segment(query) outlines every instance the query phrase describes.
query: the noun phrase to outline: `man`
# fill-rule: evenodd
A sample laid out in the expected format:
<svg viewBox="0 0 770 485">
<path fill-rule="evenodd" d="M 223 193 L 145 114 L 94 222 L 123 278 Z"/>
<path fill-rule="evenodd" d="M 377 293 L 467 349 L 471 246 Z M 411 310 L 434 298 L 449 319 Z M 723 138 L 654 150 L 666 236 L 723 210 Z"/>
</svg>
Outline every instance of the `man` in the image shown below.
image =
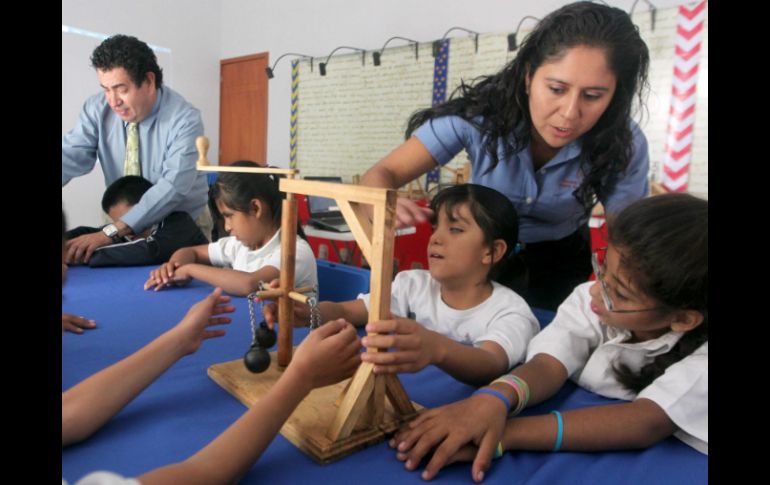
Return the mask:
<svg viewBox="0 0 770 485">
<path fill-rule="evenodd" d="M 142 196 L 141 200 L 113 224 L 109 224 L 100 232 L 82 235 L 67 242 L 66 262 L 72 264 L 88 263 L 95 249 L 113 243 L 116 238 L 139 234 L 174 211 L 184 211 L 194 218 L 206 237 L 210 237 L 212 225 L 207 203 L 208 189 L 205 173 L 196 171 L 197 153 L 194 140 L 204 132 L 199 111 L 177 93 L 162 84 L 162 73 L 155 55 L 148 45 L 134 37 L 116 34 L 102 42 L 93 52 L 91 60 L 103 92 L 86 99 L 76 127 L 62 138 L 62 187 L 71 179 L 91 172 L 98 157 L 108 186 L 123 175 L 139 175 L 151 181 L 154 186 Z"/>
</svg>

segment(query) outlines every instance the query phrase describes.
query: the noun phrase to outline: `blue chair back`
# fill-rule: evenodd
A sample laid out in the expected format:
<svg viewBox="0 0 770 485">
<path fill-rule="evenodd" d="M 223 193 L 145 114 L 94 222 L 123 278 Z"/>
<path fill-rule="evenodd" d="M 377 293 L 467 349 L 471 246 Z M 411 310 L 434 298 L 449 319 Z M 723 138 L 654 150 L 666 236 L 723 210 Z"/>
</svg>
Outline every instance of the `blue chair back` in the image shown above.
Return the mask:
<svg viewBox="0 0 770 485">
<path fill-rule="evenodd" d="M 346 301 L 355 299 L 359 293 L 369 293 L 370 289 L 370 270 L 343 264 L 334 263 L 324 260 L 317 260 L 317 266 L 319 289 L 319 301 Z"/>
</svg>

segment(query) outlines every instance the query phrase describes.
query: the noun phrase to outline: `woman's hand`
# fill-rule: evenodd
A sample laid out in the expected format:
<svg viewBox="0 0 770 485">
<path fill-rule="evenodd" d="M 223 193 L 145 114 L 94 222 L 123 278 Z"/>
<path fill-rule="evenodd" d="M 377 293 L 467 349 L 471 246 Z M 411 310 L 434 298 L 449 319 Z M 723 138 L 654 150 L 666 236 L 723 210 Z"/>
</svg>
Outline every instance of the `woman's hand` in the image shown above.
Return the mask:
<svg viewBox="0 0 770 485">
<path fill-rule="evenodd" d="M 396 213 L 396 229 L 413 226 L 429 221 L 433 215 L 433 211 L 427 207 L 422 207 L 410 199 L 401 197 L 397 198 Z"/>
</svg>

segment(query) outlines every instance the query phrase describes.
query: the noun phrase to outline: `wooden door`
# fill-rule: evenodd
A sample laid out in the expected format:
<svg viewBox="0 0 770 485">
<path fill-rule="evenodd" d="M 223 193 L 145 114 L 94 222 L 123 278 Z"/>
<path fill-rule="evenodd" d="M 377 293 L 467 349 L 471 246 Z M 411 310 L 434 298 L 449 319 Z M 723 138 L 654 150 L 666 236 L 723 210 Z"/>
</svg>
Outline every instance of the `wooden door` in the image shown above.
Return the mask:
<svg viewBox="0 0 770 485">
<path fill-rule="evenodd" d="M 265 71 L 269 61 L 269 54 L 266 52 L 253 55 L 221 60 L 220 67 L 220 113 L 219 164 L 226 165 L 238 160 L 251 160 L 261 164 L 266 164 L 267 143 L 268 81 Z"/>
</svg>

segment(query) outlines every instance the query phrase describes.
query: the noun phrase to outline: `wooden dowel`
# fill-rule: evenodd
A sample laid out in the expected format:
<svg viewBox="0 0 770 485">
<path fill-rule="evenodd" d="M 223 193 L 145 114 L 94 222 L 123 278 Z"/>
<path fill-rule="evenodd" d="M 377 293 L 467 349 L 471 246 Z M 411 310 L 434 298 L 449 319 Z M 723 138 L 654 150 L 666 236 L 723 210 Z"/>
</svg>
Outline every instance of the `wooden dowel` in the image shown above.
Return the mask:
<svg viewBox="0 0 770 485">
<path fill-rule="evenodd" d="M 292 292 L 295 280 L 297 209 L 297 203 L 293 194 L 287 193 L 285 198 L 282 202 L 282 222 L 280 235 L 281 241 L 281 258 L 280 287 L 284 292 Z M 287 367 L 291 360 L 293 348 L 293 335 L 294 317 L 293 300 L 282 295 L 279 299 L 279 322 L 277 362 L 279 367 Z"/>
<path fill-rule="evenodd" d="M 301 294 L 295 291 L 292 291 L 288 294 L 289 298 L 290 298 L 296 301 L 304 304 L 308 304 L 308 299 L 309 301 L 311 297 Z"/>
<path fill-rule="evenodd" d="M 267 299 L 275 299 L 281 297 L 285 295 L 285 291 L 281 289 L 270 289 L 266 290 L 256 291 L 256 297 L 262 300 Z"/>
<path fill-rule="evenodd" d="M 210 165 L 206 166 L 197 166 L 198 170 L 209 172 L 225 172 L 248 173 L 278 174 L 291 175 L 297 174 L 298 170 L 294 169 L 286 169 L 262 167 L 250 167 Z"/>
</svg>

